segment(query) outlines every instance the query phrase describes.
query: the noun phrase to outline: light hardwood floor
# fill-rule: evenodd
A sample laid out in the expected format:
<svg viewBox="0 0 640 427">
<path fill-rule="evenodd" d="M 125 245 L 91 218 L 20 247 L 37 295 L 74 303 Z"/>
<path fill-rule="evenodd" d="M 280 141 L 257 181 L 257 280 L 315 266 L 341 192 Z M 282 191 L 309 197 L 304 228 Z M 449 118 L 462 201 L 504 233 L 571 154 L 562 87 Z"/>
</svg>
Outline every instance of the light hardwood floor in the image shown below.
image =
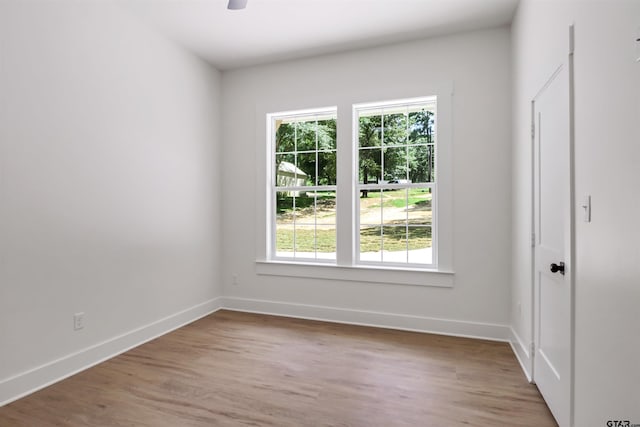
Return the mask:
<svg viewBox="0 0 640 427">
<path fill-rule="evenodd" d="M 225 426 L 357 426 L 368 427 L 417 426 L 451 427 L 460 426 L 557 426 L 536 387 L 528 384 L 509 346 L 505 343 L 328 323 L 226 311 L 220 311 L 0 409 L 0 427 L 92 426 L 148 426 L 152 427 Z"/>
</svg>

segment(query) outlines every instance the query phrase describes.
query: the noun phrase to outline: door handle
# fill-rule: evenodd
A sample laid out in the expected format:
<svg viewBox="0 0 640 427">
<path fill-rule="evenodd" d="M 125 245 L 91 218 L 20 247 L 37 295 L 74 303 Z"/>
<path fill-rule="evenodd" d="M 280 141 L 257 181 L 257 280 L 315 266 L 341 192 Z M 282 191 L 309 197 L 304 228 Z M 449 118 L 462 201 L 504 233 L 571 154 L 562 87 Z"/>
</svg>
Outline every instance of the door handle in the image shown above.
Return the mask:
<svg viewBox="0 0 640 427">
<path fill-rule="evenodd" d="M 553 273 L 560 272 L 563 276 L 565 273 L 565 263 L 563 262 L 559 262 L 559 264 L 553 263 L 550 266 L 550 271 Z"/>
</svg>

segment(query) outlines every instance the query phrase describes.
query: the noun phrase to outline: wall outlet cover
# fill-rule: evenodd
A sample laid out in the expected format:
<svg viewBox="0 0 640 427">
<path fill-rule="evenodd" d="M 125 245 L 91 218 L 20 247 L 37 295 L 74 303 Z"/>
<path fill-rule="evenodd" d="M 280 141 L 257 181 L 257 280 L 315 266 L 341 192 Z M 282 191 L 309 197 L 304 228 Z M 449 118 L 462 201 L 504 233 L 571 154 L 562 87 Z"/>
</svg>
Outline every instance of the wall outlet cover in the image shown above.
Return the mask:
<svg viewBox="0 0 640 427">
<path fill-rule="evenodd" d="M 80 330 L 84 328 L 84 312 L 82 312 L 74 314 L 73 320 L 74 318 L 74 330 Z"/>
</svg>

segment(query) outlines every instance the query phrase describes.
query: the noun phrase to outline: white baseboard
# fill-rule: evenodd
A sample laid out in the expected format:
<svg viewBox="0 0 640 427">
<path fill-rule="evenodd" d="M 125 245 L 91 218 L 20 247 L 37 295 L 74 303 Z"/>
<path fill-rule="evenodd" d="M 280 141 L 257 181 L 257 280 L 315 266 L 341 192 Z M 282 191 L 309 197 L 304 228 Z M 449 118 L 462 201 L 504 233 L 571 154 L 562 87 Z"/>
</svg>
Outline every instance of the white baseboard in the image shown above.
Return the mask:
<svg viewBox="0 0 640 427">
<path fill-rule="evenodd" d="M 216 311 L 221 308 L 221 298 L 215 298 L 166 317 L 118 336 L 19 374 L 0 381 L 0 407 L 100 363 L 140 345 L 181 327 Z"/>
<path fill-rule="evenodd" d="M 105 341 L 6 379 L 0 381 L 0 407 L 100 363 L 221 309 L 333 322 L 427 333 L 509 342 L 526 375 L 530 379 L 528 367 L 531 359 L 527 348 L 522 342 L 513 329 L 506 325 L 435 318 L 419 316 L 301 304 L 232 297 L 218 297 Z"/>
<path fill-rule="evenodd" d="M 517 334 L 513 328 L 510 328 L 510 344 L 515 355 L 527 379 L 531 384 L 532 380 L 532 370 L 533 372 L 532 359 L 530 352 L 530 346 L 525 344 L 518 334 Z"/>
<path fill-rule="evenodd" d="M 232 297 L 222 297 L 222 305 L 224 309 L 247 312 L 332 322 L 393 329 L 491 340 L 505 342 L 510 340 L 509 326 L 497 324 L 442 319 L 408 315 L 311 305 Z"/>
</svg>

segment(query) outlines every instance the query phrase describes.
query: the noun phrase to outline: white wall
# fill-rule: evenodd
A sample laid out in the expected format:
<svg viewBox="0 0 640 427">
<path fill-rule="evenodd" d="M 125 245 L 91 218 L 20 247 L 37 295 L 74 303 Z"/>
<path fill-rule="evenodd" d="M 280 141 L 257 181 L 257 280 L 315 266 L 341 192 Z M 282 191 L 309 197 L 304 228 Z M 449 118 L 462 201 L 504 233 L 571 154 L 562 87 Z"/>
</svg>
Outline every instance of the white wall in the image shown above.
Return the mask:
<svg viewBox="0 0 640 427">
<path fill-rule="evenodd" d="M 638 305 L 640 301 L 640 225 L 640 190 L 638 186 L 638 161 L 640 153 L 640 64 L 634 60 L 640 56 L 640 48 L 635 41 L 640 31 L 640 2 L 630 0 L 584 1 L 560 1 L 552 2 L 529 0 L 520 5 L 513 27 L 514 76 L 513 223 L 513 243 L 514 265 L 512 301 L 513 328 L 523 341 L 529 342 L 531 326 L 530 271 L 527 227 L 530 222 L 530 101 L 567 49 L 567 29 L 570 22 L 575 24 L 575 62 L 576 192 L 578 201 L 585 195 L 592 195 L 593 215 L 591 223 L 582 222 L 581 217 L 576 218 L 576 261 L 574 267 L 576 281 L 575 426 L 604 426 L 608 420 L 627 420 L 640 424 L 640 341 L 638 337 Z M 522 316 L 517 311 L 517 303 L 522 303 Z"/>
<path fill-rule="evenodd" d="M 230 71 L 223 74 L 224 163 L 223 175 L 230 178 L 225 180 L 223 214 L 223 274 L 225 305 L 245 309 L 394 326 L 506 338 L 505 330 L 509 320 L 510 234 L 511 189 L 510 184 L 510 35 L 507 27 L 314 58 Z M 256 175 L 262 166 L 265 136 L 255 132 L 264 118 L 255 112 L 266 104 L 280 110 L 329 106 L 410 96 L 430 95 L 429 88 L 444 82 L 453 83 L 455 94 L 453 100 L 453 265 L 455 275 L 453 288 L 441 288 L 294 277 L 259 275 L 255 272 L 256 253 L 253 243 L 259 240 L 256 216 L 261 215 L 263 178 Z M 233 275 L 237 275 L 237 285 L 233 285 Z"/>
<path fill-rule="evenodd" d="M 109 2 L 65 1 L 1 1 L 0 6 L 0 403 L 211 310 L 219 293 L 220 150 L 219 141 L 220 75 L 216 70 L 149 31 Z M 83 331 L 73 332 L 72 315 L 84 311 L 87 323 Z"/>
</svg>

